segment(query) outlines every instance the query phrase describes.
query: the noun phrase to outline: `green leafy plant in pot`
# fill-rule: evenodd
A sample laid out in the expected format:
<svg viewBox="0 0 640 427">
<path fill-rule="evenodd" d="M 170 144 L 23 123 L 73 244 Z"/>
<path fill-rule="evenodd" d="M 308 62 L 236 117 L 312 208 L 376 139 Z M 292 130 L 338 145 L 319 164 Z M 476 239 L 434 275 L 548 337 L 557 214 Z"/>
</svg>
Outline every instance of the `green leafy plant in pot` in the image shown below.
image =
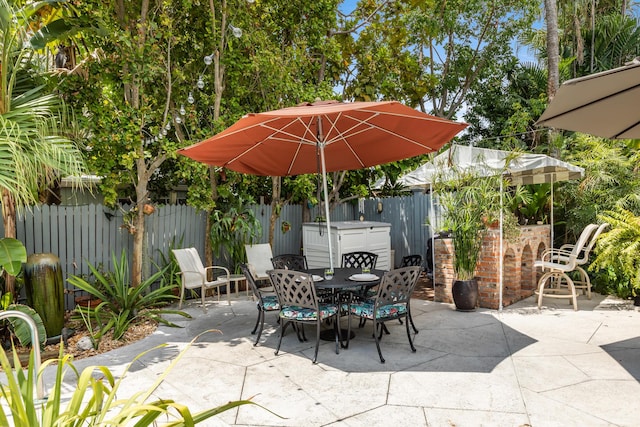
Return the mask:
<svg viewBox="0 0 640 427">
<path fill-rule="evenodd" d="M 440 181 L 436 188 L 443 211 L 443 229 L 451 231 L 451 236 L 454 252 L 453 266 L 455 277 L 452 289 L 453 299 L 458 311 L 474 311 L 478 302 L 478 283 L 475 276 L 477 264 L 481 253 L 483 240 L 490 226 L 499 220 L 501 206 L 508 206 L 504 198 L 509 196 L 505 193 L 501 194 L 500 187 L 501 173 L 491 177 L 480 176 L 475 172 L 456 170 L 453 176 L 449 173 L 449 180 Z M 516 221 L 515 216 L 502 207 L 504 213 L 503 217 L 512 222 Z"/>
</svg>

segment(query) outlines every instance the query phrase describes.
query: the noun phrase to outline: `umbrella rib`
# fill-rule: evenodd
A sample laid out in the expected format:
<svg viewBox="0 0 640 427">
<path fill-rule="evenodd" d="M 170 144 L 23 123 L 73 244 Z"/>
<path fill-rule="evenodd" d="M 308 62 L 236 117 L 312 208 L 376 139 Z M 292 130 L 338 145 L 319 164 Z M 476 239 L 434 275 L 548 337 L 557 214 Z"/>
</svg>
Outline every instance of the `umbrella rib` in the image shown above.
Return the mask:
<svg viewBox="0 0 640 427">
<path fill-rule="evenodd" d="M 347 116 L 357 121 L 357 124 L 353 126 L 348 130 L 337 135 L 333 138 L 326 141 L 326 146 L 337 141 L 342 140 L 348 145 L 346 138 L 348 138 L 358 134 L 376 129 L 390 135 L 427 149 L 431 151 L 435 151 L 430 146 L 415 140 L 411 139 L 392 131 L 369 122 L 369 121 L 376 116 L 371 116 L 371 118 L 366 120 L 357 119 L 347 114 Z M 361 124 L 370 126 L 368 127 L 348 134 L 348 132 L 356 128 Z M 405 116 L 411 118 L 415 118 L 419 120 L 425 120 L 418 117 Z"/>
<path fill-rule="evenodd" d="M 616 139 L 621 138 L 619 137 L 628 131 L 638 126 L 640 123 L 639 121 L 636 121 L 635 123 L 622 130 L 622 131 L 618 133 L 613 137 Z"/>
</svg>

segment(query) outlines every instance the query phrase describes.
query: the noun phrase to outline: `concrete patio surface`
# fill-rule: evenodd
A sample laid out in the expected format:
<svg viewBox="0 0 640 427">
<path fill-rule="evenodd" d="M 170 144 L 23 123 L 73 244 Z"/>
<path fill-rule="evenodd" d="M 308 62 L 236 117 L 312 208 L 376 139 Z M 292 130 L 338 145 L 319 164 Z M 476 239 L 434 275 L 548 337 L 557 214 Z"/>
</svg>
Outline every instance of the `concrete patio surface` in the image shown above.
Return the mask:
<svg viewBox="0 0 640 427">
<path fill-rule="evenodd" d="M 197 335 L 212 328 L 220 331 L 203 334 L 188 350 L 153 395 L 157 397 L 170 398 L 188 406 L 194 412 L 235 400 L 248 398 L 283 417 L 278 417 L 256 405 L 247 405 L 225 412 L 200 426 L 378 426 L 391 425 L 428 426 L 639 426 L 640 420 L 640 312 L 627 301 L 594 295 L 591 302 L 581 295 L 577 312 L 564 300 L 547 299 L 541 311 L 532 297 L 499 311 L 482 309 L 472 312 L 456 312 L 452 305 L 412 299 L 412 312 L 419 333 L 414 336 L 417 353 L 410 350 L 404 325 L 389 321 L 390 335 L 383 336 L 381 345 L 386 364 L 380 364 L 369 322 L 357 332 L 349 348 L 336 355 L 334 343 L 321 341 L 317 364 L 311 364 L 316 335 L 307 327 L 308 342 L 299 342 L 289 328 L 278 356 L 274 355 L 278 334 L 275 313 L 268 313 L 261 343 L 254 347 L 255 336 L 250 334 L 257 316 L 256 304 L 244 295 L 233 299 L 232 303 L 208 301 L 208 311 L 205 315 L 197 300 L 189 301 L 185 309 L 194 319 L 171 318 L 184 328 L 159 327 L 153 335 L 121 349 L 75 362 L 79 370 L 90 365 L 106 365 L 117 375 L 140 353 L 164 342 L 168 346 L 150 352 L 133 363 L 124 380 L 121 397 L 147 388 L 165 371 L 173 359 Z M 45 374 L 45 385 L 53 383 L 53 370 Z M 73 392 L 72 377 L 66 391 Z"/>
</svg>

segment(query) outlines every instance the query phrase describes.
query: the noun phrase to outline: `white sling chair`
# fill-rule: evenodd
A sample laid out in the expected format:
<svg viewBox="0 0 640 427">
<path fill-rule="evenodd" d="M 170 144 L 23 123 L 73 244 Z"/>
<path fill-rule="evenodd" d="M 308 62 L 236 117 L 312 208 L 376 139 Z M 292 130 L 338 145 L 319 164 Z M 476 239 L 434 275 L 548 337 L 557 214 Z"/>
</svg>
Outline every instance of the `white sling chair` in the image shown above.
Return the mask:
<svg viewBox="0 0 640 427">
<path fill-rule="evenodd" d="M 201 288 L 201 293 L 202 305 L 205 312 L 207 311 L 205 303 L 205 296 L 208 289 L 216 288 L 219 303 L 220 301 L 220 287 L 227 286 L 226 292 L 228 305 L 231 305 L 230 298 L 229 279 L 230 273 L 227 268 L 220 266 L 210 266 L 205 268 L 197 251 L 194 247 L 193 248 L 177 249 L 172 250 L 180 268 L 181 282 L 182 284 L 180 296 L 179 308 L 181 308 L 185 293 L 185 289 L 192 289 Z M 215 269 L 224 271 L 224 275 L 218 277 L 211 281 L 207 280 L 207 271 Z"/>
<path fill-rule="evenodd" d="M 583 293 L 587 295 L 588 299 L 591 299 L 591 283 L 588 274 L 582 266 L 588 264 L 591 251 L 594 247 L 596 242 L 600 235 L 609 225 L 608 223 L 602 223 L 596 230 L 577 258 L 576 263 L 576 269 L 580 275 L 580 279 L 574 281 L 574 285 L 576 289 L 582 289 Z M 560 250 L 571 251 L 574 245 L 566 244 L 561 246 Z"/>
<path fill-rule="evenodd" d="M 268 242 L 263 244 L 245 245 L 245 249 L 247 258 L 247 264 L 256 281 L 266 281 L 270 280 L 266 271 L 274 269 L 271 260 L 273 257 L 271 245 Z"/>
<path fill-rule="evenodd" d="M 564 249 L 548 249 L 541 255 L 541 260 L 535 261 L 534 268 L 542 268 L 543 274 L 538 282 L 538 287 L 536 293 L 538 296 L 538 308 L 541 307 L 543 297 L 558 298 L 571 298 L 574 310 L 577 310 L 577 304 L 576 287 L 573 281 L 567 273 L 574 271 L 579 267 L 578 260 L 594 234 L 599 225 L 591 224 L 584 228 L 576 244 Z M 566 288 L 562 285 L 562 281 L 566 282 Z"/>
</svg>

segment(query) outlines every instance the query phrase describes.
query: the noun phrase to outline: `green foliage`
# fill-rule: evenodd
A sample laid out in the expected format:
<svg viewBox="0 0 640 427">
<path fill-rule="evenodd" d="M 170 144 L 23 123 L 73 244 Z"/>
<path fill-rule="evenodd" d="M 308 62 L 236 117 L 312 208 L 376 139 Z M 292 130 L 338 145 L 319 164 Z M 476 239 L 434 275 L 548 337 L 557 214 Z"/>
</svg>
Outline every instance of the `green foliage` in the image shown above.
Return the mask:
<svg viewBox="0 0 640 427">
<path fill-rule="evenodd" d="M 622 208 L 638 214 L 640 210 L 640 176 L 636 173 L 639 152 L 627 141 L 613 141 L 582 134 L 575 134 L 565 139 L 566 160 L 585 169 L 584 180 L 565 183 L 555 189 L 556 210 L 554 214 L 558 218 L 564 218 L 567 225 L 567 241 L 575 240 L 575 238 L 587 224 L 595 222 L 596 216 L 600 213 Z"/>
<path fill-rule="evenodd" d="M 16 310 L 28 315 L 33 319 L 36 326 L 39 340 L 39 345 L 44 345 L 47 339 L 46 330 L 42 319 L 38 313 L 32 308 L 26 305 L 20 304 L 10 304 L 3 310 Z M 32 345 L 31 330 L 28 325 L 24 320 L 16 318 L 9 318 L 6 320 L 11 325 L 10 329 L 13 335 L 17 338 L 21 345 L 25 346 Z"/>
<path fill-rule="evenodd" d="M 163 272 L 162 282 L 167 286 L 169 291 L 181 288 L 181 281 L 179 275 L 180 269 L 172 250 L 177 248 L 181 248 L 183 239 L 181 237 L 179 242 L 175 244 L 175 238 L 173 238 L 169 244 L 168 252 L 166 254 L 160 250 L 158 250 L 160 258 L 160 264 L 155 264 L 156 269 Z"/>
<path fill-rule="evenodd" d="M 93 349 L 98 349 L 101 339 L 108 330 L 101 325 L 105 324 L 102 322 L 100 310 L 94 310 L 87 304 L 86 314 L 81 304 L 75 307 L 75 312 L 80 314 L 80 316 L 85 327 L 89 334 L 89 338 L 91 342 Z"/>
<path fill-rule="evenodd" d="M 621 209 L 600 214 L 599 219 L 610 224 L 608 231 L 601 235 L 596 245 L 597 256 L 590 266 L 590 270 L 600 269 L 609 270 L 609 276 L 613 275 L 619 279 L 616 288 L 617 295 L 631 291 L 634 295 L 640 295 L 640 258 L 638 254 L 640 250 L 640 218 L 629 211 Z"/>
<path fill-rule="evenodd" d="M 128 364 L 123 374 L 118 377 L 105 366 L 90 366 L 79 372 L 73 363 L 72 356 L 65 355 L 61 344 L 58 359 L 50 359 L 43 363 L 40 372 L 35 372 L 33 351 L 26 370 L 21 366 L 17 352 L 13 351 L 14 372 L 5 353 L 0 350 L 0 364 L 7 375 L 6 384 L 0 384 L 0 399 L 4 400 L 0 406 L 0 425 L 10 425 L 7 414 L 11 415 L 13 425 L 37 427 L 74 426 L 115 426 L 134 425 L 139 427 L 156 426 L 160 417 L 169 419 L 167 426 L 192 426 L 230 409 L 247 404 L 260 406 L 250 400 L 231 401 L 223 405 L 196 413 L 191 413 L 188 407 L 173 400 L 154 397 L 154 393 L 170 372 L 199 337 L 198 336 L 187 345 L 148 389 L 139 391 L 126 399 L 118 398 L 118 392 L 134 362 L 149 352 L 166 346 L 166 343 L 140 354 Z M 43 369 L 57 363 L 56 378 L 45 402 L 40 402 L 35 399 L 34 381 L 37 375 L 41 375 Z M 70 398 L 62 394 L 69 388 L 63 383 L 66 371 L 72 371 L 77 377 L 77 383 Z"/>
<path fill-rule="evenodd" d="M 37 25 L 38 12 L 47 5 L 43 2 L 21 6 L 25 3 L 0 0 L 0 37 L 2 41 L 0 52 L 0 143 L 0 188 L 9 194 L 17 206 L 21 207 L 37 203 L 39 190 L 46 188 L 59 178 L 60 173 L 79 176 L 85 173 L 82 155 L 74 144 L 65 134 L 67 119 L 62 98 L 46 86 L 45 74 L 33 57 L 34 53 L 28 46 L 30 25 Z M 4 217 L 10 209 L 6 208 L 2 210 Z"/>
<path fill-rule="evenodd" d="M 11 238 L 2 238 L 0 241 L 0 267 L 9 274 L 16 277 L 20 272 L 22 268 L 22 265 L 27 259 L 26 249 L 21 241 Z"/>
<path fill-rule="evenodd" d="M 234 271 L 239 271 L 239 263 L 244 262 L 244 244 L 253 244 L 260 236 L 262 231 L 258 220 L 253 212 L 247 207 L 249 202 L 236 197 L 236 199 L 230 201 L 228 205 L 212 212 L 211 217 L 211 239 L 213 251 L 220 257 L 226 259 L 226 264 Z"/>
<path fill-rule="evenodd" d="M 519 191 L 512 200 L 511 205 L 512 209 L 520 219 L 519 222 L 522 224 L 535 224 L 539 221 L 547 223 L 550 211 L 550 202 L 551 188 L 550 184 L 536 184 L 534 185 L 528 185 L 519 187 Z"/>
<path fill-rule="evenodd" d="M 157 272 L 136 286 L 131 286 L 127 256 L 123 249 L 119 262 L 114 253 L 113 258 L 113 271 L 107 274 L 103 274 L 90 263 L 89 267 L 96 280 L 93 284 L 82 277 L 73 275 L 68 278 L 70 284 L 102 300 L 99 306 L 94 309 L 107 319 L 107 323 L 103 326 L 103 331 L 113 330 L 114 339 L 121 339 L 131 323 L 141 318 L 147 318 L 171 326 L 178 326 L 163 318 L 162 314 L 177 314 L 187 318 L 191 316 L 182 311 L 161 308 L 160 306 L 168 303 L 178 298 L 170 293 L 171 284 L 167 285 L 162 280 L 164 274 L 162 270 Z M 160 286 L 154 290 L 150 289 L 156 282 L 160 282 Z"/>
<path fill-rule="evenodd" d="M 513 214 L 501 207 L 500 181 L 503 176 L 483 177 L 479 176 L 473 171 L 464 171 L 456 170 L 454 176 L 447 180 L 440 180 L 436 187 L 439 197 L 439 201 L 444 209 L 443 216 L 443 229 L 452 232 L 454 251 L 454 271 L 458 279 L 463 280 L 473 279 L 480 254 L 484 237 L 490 225 L 499 218 L 501 208 L 506 219 L 511 215 L 515 221 Z M 503 206 L 508 206 L 509 202 L 505 202 Z"/>
<path fill-rule="evenodd" d="M 4 271 L 14 276 L 20 273 L 23 263 L 27 261 L 26 249 L 20 241 L 10 238 L 2 238 L 0 241 L 0 275 Z M 31 307 L 21 304 L 13 304 L 13 295 L 9 292 L 0 292 L 1 297 L 0 304 L 0 310 L 16 310 L 26 314 L 32 317 L 36 325 L 40 344 L 46 342 L 47 336 L 43 321 L 37 312 Z M 14 335 L 23 346 L 32 344 L 31 339 L 31 331 L 26 322 L 21 319 L 15 318 L 10 318 L 5 320 L 0 321 L 0 338 L 4 338 L 9 334 Z"/>
</svg>

